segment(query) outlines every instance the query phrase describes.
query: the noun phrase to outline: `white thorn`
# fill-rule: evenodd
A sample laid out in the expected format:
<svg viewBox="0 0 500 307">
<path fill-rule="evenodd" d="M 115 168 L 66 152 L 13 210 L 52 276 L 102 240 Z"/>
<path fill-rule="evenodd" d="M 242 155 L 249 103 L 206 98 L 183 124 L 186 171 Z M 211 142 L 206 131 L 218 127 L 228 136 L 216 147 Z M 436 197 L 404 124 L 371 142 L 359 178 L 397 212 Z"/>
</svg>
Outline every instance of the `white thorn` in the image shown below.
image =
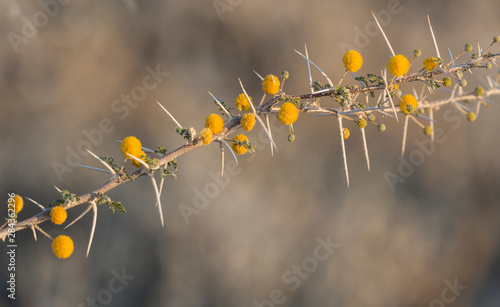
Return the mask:
<svg viewBox="0 0 500 307">
<path fill-rule="evenodd" d="M 93 238 L 95 231 L 97 219 L 97 206 L 94 200 L 92 200 L 91 203 L 91 207 L 94 213 L 93 218 L 90 236 L 86 254 L 86 258 L 88 258 L 88 256 L 93 239 Z"/>
<path fill-rule="evenodd" d="M 158 101 L 156 101 L 161 108 L 167 113 L 177 126 L 178 128 L 182 128 L 182 124 L 181 126 L 180 123 L 168 112 L 166 108 L 161 105 Z"/>
<path fill-rule="evenodd" d="M 260 75 L 254 70 L 253 69 L 254 72 L 261 80 L 262 81 L 265 79 Z"/>
<path fill-rule="evenodd" d="M 162 227 L 164 227 L 164 221 L 162 212 L 162 208 L 157 185 L 153 175 L 152 174 L 148 174 L 152 182 L 152 184 L 154 188 L 156 199 L 156 200 L 158 204 L 158 208 Z"/>
<path fill-rule="evenodd" d="M 309 81 L 309 85 L 311 93 L 314 93 L 314 90 L 312 84 L 312 78 L 309 59 L 308 53 L 307 46 L 305 43 L 305 54 L 307 61 L 307 66 Z"/>
<path fill-rule="evenodd" d="M 393 57 L 395 56 L 395 53 L 386 35 L 378 21 L 374 13 L 372 11 L 372 15 L 376 22 L 376 23 L 380 30 L 390 50 Z"/>
<path fill-rule="evenodd" d="M 32 230 L 35 241 L 37 241 L 37 238 L 36 231 L 33 225 L 30 227 Z"/>
<path fill-rule="evenodd" d="M 435 47 L 437 55 L 438 60 L 440 57 L 439 49 L 437 43 L 433 30 L 430 20 L 430 18 L 428 14 L 427 16 L 428 22 L 430 29 L 433 40 Z"/>
<path fill-rule="evenodd" d="M 349 177 L 347 161 L 346 155 L 345 144 L 343 134 L 342 118 L 341 116 L 337 116 L 338 119 L 340 131 L 340 136 L 342 148 L 344 162 L 344 166 L 347 184 L 348 188 L 349 186 Z"/>
<path fill-rule="evenodd" d="M 257 116 L 255 108 L 253 104 L 244 87 L 239 77 L 238 80 L 242 89 L 243 92 L 252 110 L 252 112 L 255 116 L 256 114 Z M 274 82 L 274 77 L 273 80 Z"/>
<path fill-rule="evenodd" d="M 365 129 L 363 128 L 361 128 L 363 142 L 365 153 L 366 160 L 367 164 L 368 171 L 370 171 L 370 162 L 368 150 L 367 145 L 365 133 Z M 344 137 L 342 136 L 341 136 L 342 138 Z"/>
<path fill-rule="evenodd" d="M 402 147 L 402 151 L 401 155 L 404 156 L 406 142 L 407 132 L 408 123 L 409 117 L 411 115 L 406 115 L 405 118 L 404 128 L 403 135 Z"/>
<path fill-rule="evenodd" d="M 305 56 L 298 51 L 294 49 L 294 51 L 304 58 L 307 61 L 311 64 L 324 76 L 328 83 L 333 89 L 334 87 L 333 83 L 330 79 L 317 65 Z"/>
<path fill-rule="evenodd" d="M 265 126 L 265 125 L 262 120 L 259 116 L 255 116 L 258 121 L 261 125 L 269 139 L 271 143 L 277 151 L 278 151 L 277 147 L 275 143 L 272 138 L 271 134 L 270 133 Z"/>
<path fill-rule="evenodd" d="M 45 207 L 37 202 L 28 197 L 25 196 L 25 198 L 29 200 L 39 207 L 42 211 L 45 210 Z"/>
<path fill-rule="evenodd" d="M 88 149 L 85 150 L 89 153 L 100 162 L 109 170 L 111 174 L 116 175 L 116 173 L 112 167 L 107 163 L 103 160 Z"/>
<path fill-rule="evenodd" d="M 126 153 L 127 156 L 132 159 L 138 162 L 149 170 L 150 170 L 149 164 L 148 166 L 145 162 L 138 158 L 134 156 L 129 154 L 130 153 Z"/>
<path fill-rule="evenodd" d="M 65 229 L 69 227 L 75 223 L 77 221 L 82 218 L 85 214 L 89 212 L 92 207 L 92 205 L 89 205 L 78 217 L 66 226 L 63 228 Z"/>
<path fill-rule="evenodd" d="M 73 165 L 78 166 L 93 170 L 103 172 L 109 174 L 111 174 L 111 172 L 107 170 L 102 169 L 88 166 L 79 164 L 75 164 Z"/>
<path fill-rule="evenodd" d="M 237 165 L 238 165 L 238 161 L 234 152 L 229 144 L 227 144 L 227 142 L 221 139 L 220 141 L 229 149 Z"/>
<path fill-rule="evenodd" d="M 212 97 L 220 108 L 228 115 L 230 119 L 233 117 L 226 109 L 226 108 L 222 106 L 218 99 L 210 92 L 208 92 Z"/>
</svg>

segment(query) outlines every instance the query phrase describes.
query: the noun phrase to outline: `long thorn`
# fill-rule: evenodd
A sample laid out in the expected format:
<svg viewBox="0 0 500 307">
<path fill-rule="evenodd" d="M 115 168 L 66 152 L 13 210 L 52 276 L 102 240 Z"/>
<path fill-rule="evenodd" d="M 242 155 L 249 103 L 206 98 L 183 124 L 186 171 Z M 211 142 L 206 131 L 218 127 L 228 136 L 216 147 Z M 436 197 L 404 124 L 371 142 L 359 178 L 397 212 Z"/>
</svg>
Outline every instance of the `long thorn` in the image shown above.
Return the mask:
<svg viewBox="0 0 500 307">
<path fill-rule="evenodd" d="M 66 226 L 63 228 L 65 229 L 69 227 L 75 223 L 77 221 L 82 218 L 85 214 L 89 212 L 92 207 L 92 205 L 89 205 L 78 217 Z"/>
<path fill-rule="evenodd" d="M 333 83 L 327 75 L 313 62 L 301 53 L 298 51 L 294 49 L 294 51 L 304 58 L 305 60 L 311 64 L 324 76 L 328 83 L 332 88 L 334 87 Z"/>
<path fill-rule="evenodd" d="M 91 230 L 89 241 L 86 254 L 86 258 L 88 258 L 88 256 L 93 239 L 93 238 L 95 231 L 97 219 L 97 206 L 94 200 L 91 201 L 91 206 L 94 214 L 93 217 L 92 225 Z"/>
<path fill-rule="evenodd" d="M 349 186 L 349 177 L 347 161 L 345 148 L 345 144 L 342 132 L 343 132 L 342 122 L 342 118 L 341 116 L 337 116 L 340 130 L 340 136 L 342 148 L 344 162 L 344 166 L 347 184 L 348 188 Z"/>
<path fill-rule="evenodd" d="M 228 145 L 226 141 L 221 139 L 220 141 L 229 149 L 237 165 L 238 165 L 238 161 L 234 152 L 231 147 L 231 146 Z"/>
<path fill-rule="evenodd" d="M 219 101 L 212 93 L 208 92 L 212 97 L 219 107 L 227 114 L 230 119 L 233 117 L 227 110 L 226 108 L 222 106 L 222 105 Z"/>
<path fill-rule="evenodd" d="M 178 128 L 182 128 L 182 124 L 181 126 L 180 123 L 168 112 L 166 108 L 161 105 L 158 101 L 156 101 L 161 108 L 165 111 L 174 122 L 176 124 Z"/>
<path fill-rule="evenodd" d="M 148 174 L 152 182 L 153 187 L 155 192 L 156 200 L 158 204 L 159 213 L 162 227 L 164 227 L 164 221 L 162 212 L 162 208 L 157 185 L 153 175 L 152 174 Z"/>
<path fill-rule="evenodd" d="M 395 56 L 395 53 L 386 35 L 378 21 L 374 13 L 372 11 L 372 15 L 376 22 L 376 23 L 380 30 L 390 50 L 393 57 Z"/>
<path fill-rule="evenodd" d="M 427 15 L 428 22 L 430 29 L 431 33 L 434 43 L 437 55 L 437 58 L 440 59 L 440 55 L 436 39 L 434 34 L 433 29 L 431 24 L 429 15 Z"/>
<path fill-rule="evenodd" d="M 312 84 L 312 77 L 311 72 L 309 59 L 307 47 L 307 44 L 305 44 L 305 54 L 307 61 L 307 68 L 309 80 L 309 85 L 311 93 L 314 93 L 314 90 Z M 271 150 L 272 152 L 272 149 Z"/>
<path fill-rule="evenodd" d="M 42 211 L 45 210 L 45 207 L 37 202 L 28 197 L 24 197 L 26 198 L 32 202 L 39 207 Z"/>
<path fill-rule="evenodd" d="M 365 156 L 367 164 L 368 171 L 370 171 L 370 162 L 368 150 L 367 145 L 366 139 L 365 130 L 364 128 L 361 128 L 363 142 L 365 154 Z"/>
<path fill-rule="evenodd" d="M 112 167 L 107 163 L 103 160 L 88 149 L 85 150 L 89 153 L 100 162 L 109 170 L 111 174 L 116 175 L 116 173 Z"/>
<path fill-rule="evenodd" d="M 409 117 L 407 117 L 411 115 L 407 115 L 406 117 L 405 115 L 405 119 L 403 135 L 402 147 L 402 151 L 401 155 L 404 156 L 405 150 L 406 141 L 407 135 L 407 130 Z"/>
</svg>

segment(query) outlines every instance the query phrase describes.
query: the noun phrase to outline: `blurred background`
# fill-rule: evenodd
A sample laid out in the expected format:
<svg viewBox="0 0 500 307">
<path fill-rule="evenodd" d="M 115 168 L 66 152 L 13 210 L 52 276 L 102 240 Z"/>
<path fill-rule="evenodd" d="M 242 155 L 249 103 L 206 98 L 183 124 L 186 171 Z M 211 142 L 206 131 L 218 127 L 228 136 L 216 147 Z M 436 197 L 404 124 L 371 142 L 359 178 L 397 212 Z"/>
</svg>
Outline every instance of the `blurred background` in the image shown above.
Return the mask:
<svg viewBox="0 0 500 307">
<path fill-rule="evenodd" d="M 351 182 L 346 188 L 337 123 L 334 118 L 302 116 L 295 126 L 296 142 L 288 143 L 288 131 L 273 118 L 274 134 L 279 151 L 273 155 L 259 128 L 248 135 L 257 147 L 255 154 L 241 156 L 237 168 L 226 154 L 226 163 L 233 168 L 221 181 L 214 179 L 220 170 L 219 146 L 202 147 L 179 158 L 178 180 L 167 179 L 162 197 L 166 227 L 161 228 L 152 187 L 146 177 L 119 187 L 107 194 L 124 205 L 128 214 L 114 213 L 100 206 L 91 253 L 85 258 L 92 218 L 90 213 L 67 230 L 47 222 L 40 226 L 51 235 L 68 234 L 76 242 L 73 256 L 62 261 L 51 253 L 51 241 L 39 233 L 37 243 L 28 229 L 17 233 L 16 276 L 17 300 L 10 300 L 5 285 L 1 290 L 0 306 L 198 306 L 500 306 L 500 210 L 499 111 L 496 104 L 471 123 L 446 107 L 435 114 L 445 139 L 423 155 L 418 143 L 427 140 L 419 126 L 410 123 L 405 156 L 401 157 L 402 124 L 390 118 L 377 118 L 388 126 L 384 134 L 371 125 L 366 129 L 372 169 L 367 171 L 360 131 L 350 124 L 351 136 L 346 143 Z M 376 12 L 396 52 L 411 57 L 415 48 L 423 50 L 419 62 L 435 53 L 426 17 L 429 13 L 442 56 L 448 60 L 448 46 L 455 56 L 469 43 L 486 47 L 500 30 L 500 7 L 497 1 L 402 1 L 387 0 L 323 1 L 282 0 L 138 1 L 131 0 L 38 2 L 6 0 L 0 3 L 0 74 L 1 196 L 13 191 L 46 205 L 60 197 L 53 185 L 81 195 L 106 183 L 107 175 L 72 166 L 74 162 L 99 167 L 91 156 L 80 154 L 86 146 L 99 155 L 123 159 L 117 141 L 133 134 L 147 147 L 165 146 L 171 151 L 184 143 L 171 121 L 155 102 L 160 101 L 182 125 L 202 130 L 205 117 L 216 110 L 208 91 L 232 106 L 241 89 L 236 78 L 240 78 L 256 102 L 262 96 L 259 75 L 291 73 L 284 90 L 289 94 L 308 93 L 306 63 L 292 49 L 303 51 L 306 42 L 310 58 L 337 83 L 344 71 L 341 59 L 346 48 L 354 48 L 363 54 L 364 65 L 357 75 L 378 74 L 386 65 L 390 53 L 370 13 Z M 402 180 L 390 185 L 383 174 L 397 174 L 411 155 L 425 157 Z M 485 82 L 484 76 L 496 77 L 498 67 L 466 74 L 468 92 Z M 36 214 L 40 209 L 26 201 L 20 220 Z M 1 279 L 7 279 L 7 255 L 0 253 Z M 86 206 L 70 209 L 68 221 L 78 216 Z M 403 93 L 421 90 L 421 84 L 402 86 Z M 347 76 L 343 84 L 355 83 L 352 76 Z M 434 100 L 447 94 L 437 90 Z M 325 81 L 315 72 L 314 79 Z"/>
</svg>

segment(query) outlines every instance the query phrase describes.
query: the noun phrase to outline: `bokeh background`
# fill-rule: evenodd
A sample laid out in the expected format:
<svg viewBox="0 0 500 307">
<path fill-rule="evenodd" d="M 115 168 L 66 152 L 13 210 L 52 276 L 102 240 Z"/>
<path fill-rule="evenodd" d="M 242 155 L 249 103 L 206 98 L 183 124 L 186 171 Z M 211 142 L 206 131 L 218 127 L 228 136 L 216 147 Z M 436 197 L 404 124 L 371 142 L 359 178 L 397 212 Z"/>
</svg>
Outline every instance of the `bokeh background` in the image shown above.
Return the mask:
<svg viewBox="0 0 500 307">
<path fill-rule="evenodd" d="M 258 146 L 256 154 L 240 157 L 240 165 L 217 186 L 213 175 L 221 170 L 218 145 L 201 148 L 179 158 L 178 180 L 167 179 L 162 199 L 166 224 L 161 227 L 150 182 L 145 177 L 117 188 L 108 194 L 125 205 L 128 214 L 112 213 L 108 208 L 100 207 L 93 246 L 87 259 L 85 255 L 92 219 L 90 213 L 67 230 L 44 222 L 41 227 L 53 236 L 69 234 L 76 243 L 74 255 L 64 261 L 53 256 L 50 240 L 40 234 L 36 243 L 29 229 L 17 233 L 17 298 L 14 305 L 3 285 L 0 306 L 90 306 L 93 297 L 98 305 L 121 306 L 274 306 L 270 299 L 285 306 L 500 306 L 500 212 L 499 111 L 496 104 L 471 124 L 453 113 L 453 120 L 445 118 L 446 107 L 435 115 L 446 137 L 404 181 L 396 183 L 392 192 L 384 177 L 385 172 L 399 173 L 402 125 L 389 118 L 378 118 L 389 127 L 383 135 L 370 126 L 367 132 L 372 168 L 368 173 L 359 131 L 352 126 L 347 148 L 352 186 L 346 187 L 336 121 L 332 118 L 303 116 L 295 125 L 296 142 L 288 143 L 286 128 L 273 130 L 279 151 L 272 157 L 268 145 L 257 130 L 248 135 Z M 423 58 L 436 55 L 425 16 L 429 13 L 443 58 L 448 58 L 447 47 L 456 55 L 467 42 L 486 47 L 500 30 L 500 6 L 497 1 L 417 1 L 369 0 L 347 1 L 258 0 L 182 1 L 63 1 L 47 6 L 52 15 L 44 22 L 41 4 L 7 0 L 0 3 L 0 74 L 1 196 L 13 191 L 46 204 L 60 197 L 52 185 L 81 195 L 102 185 L 109 179 L 104 175 L 73 166 L 59 177 L 54 170 L 54 163 L 66 164 L 67 156 L 88 140 L 83 131 L 96 131 L 104 118 L 115 128 L 102 134 L 102 140 L 91 145 L 97 155 L 122 157 L 117 140 L 134 134 L 150 149 L 162 144 L 171 150 L 183 144 L 171 121 L 155 103 L 158 99 L 183 125 L 201 129 L 208 114 L 216 111 L 207 90 L 232 105 L 239 92 L 238 76 L 256 101 L 261 97 L 260 82 L 253 71 L 263 75 L 289 70 L 291 77 L 285 84 L 286 94 L 308 93 L 306 64 L 292 49 L 303 50 L 306 42 L 310 56 L 336 83 L 342 75 L 342 44 L 351 45 L 363 54 L 365 64 L 358 74 L 379 73 L 385 66 L 390 53 L 381 35 L 374 30 L 370 11 L 385 13 L 384 28 L 396 52 L 411 57 L 414 48 L 422 49 Z M 124 99 L 142 85 L 148 67 L 169 73 L 157 86 L 127 108 Z M 340 244 L 327 259 L 312 265 L 319 238 Z M 30 38 L 14 46 L 8 33 L 21 35 L 27 21 L 36 17 L 40 26 Z M 406 158 L 419 149 L 414 140 L 426 140 L 419 127 L 410 124 Z M 484 81 L 480 76 L 496 76 L 498 67 L 467 74 L 469 92 Z M 109 298 L 109 282 L 121 271 L 135 277 Z M 190 216 L 187 223 L 179 208 L 194 207 L 193 201 L 206 206 Z M 311 272 L 290 282 L 292 268 L 305 264 Z M 38 213 L 38 208 L 26 202 L 20 220 Z M 0 265 L 2 280 L 7 278 L 7 256 L 2 251 Z M 69 221 L 82 213 L 84 205 L 69 211 Z M 97 160 L 83 155 L 81 163 L 98 167 Z M 207 190 L 211 196 L 204 201 L 194 196 Z M 355 42 L 359 32 L 371 34 Z M 411 92 L 413 85 L 402 86 L 403 92 Z M 445 93 L 437 91 L 432 97 L 441 98 Z M 461 289 L 449 289 L 455 281 Z M 355 82 L 349 75 L 344 84 Z"/>
</svg>

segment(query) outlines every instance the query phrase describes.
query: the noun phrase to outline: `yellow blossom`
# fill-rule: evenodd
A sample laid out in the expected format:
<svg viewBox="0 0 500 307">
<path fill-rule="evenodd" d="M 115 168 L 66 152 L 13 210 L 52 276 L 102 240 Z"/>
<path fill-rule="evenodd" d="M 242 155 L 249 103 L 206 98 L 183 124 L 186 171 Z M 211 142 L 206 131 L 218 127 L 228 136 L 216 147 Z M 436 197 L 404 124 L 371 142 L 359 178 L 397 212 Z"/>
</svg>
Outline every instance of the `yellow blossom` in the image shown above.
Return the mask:
<svg viewBox="0 0 500 307">
<path fill-rule="evenodd" d="M 223 129 L 224 125 L 222 117 L 217 114 L 211 114 L 206 118 L 206 122 L 205 126 L 211 130 L 214 135 L 220 133 Z"/>
<path fill-rule="evenodd" d="M 67 213 L 65 209 L 61 206 L 57 206 L 52 208 L 50 214 L 51 220 L 54 224 L 59 225 L 65 222 L 67 218 Z"/>
<path fill-rule="evenodd" d="M 247 152 L 247 148 L 241 145 L 239 145 L 235 142 L 233 142 L 232 145 L 232 149 L 238 154 L 243 154 Z M 242 142 L 250 140 L 248 138 L 248 137 L 242 134 L 239 134 L 233 138 L 233 141 L 238 141 Z"/>
<path fill-rule="evenodd" d="M 213 135 L 212 130 L 208 128 L 204 128 L 200 133 L 200 136 L 203 140 L 203 145 L 205 145 L 205 146 L 210 144 L 212 140 Z"/>
<path fill-rule="evenodd" d="M 345 53 L 343 58 L 343 62 L 347 70 L 351 72 L 355 72 L 359 70 L 362 66 L 363 62 L 363 59 L 360 53 L 354 50 L 350 50 Z"/>
<path fill-rule="evenodd" d="M 52 249 L 55 255 L 59 258 L 63 259 L 67 258 L 71 256 L 74 250 L 74 245 L 72 239 L 69 237 L 64 235 L 60 235 L 54 239 L 52 243 Z"/>
<path fill-rule="evenodd" d="M 437 67 L 438 63 L 438 59 L 434 57 L 428 57 L 430 58 L 426 58 L 423 63 L 424 68 L 428 71 L 432 71 L 433 69 Z"/>
<path fill-rule="evenodd" d="M 408 114 L 413 113 L 416 109 L 418 105 L 418 103 L 414 96 L 410 94 L 406 95 L 404 95 L 399 102 L 399 106 L 402 111 L 404 114 Z"/>
<path fill-rule="evenodd" d="M 273 75 L 269 75 L 265 77 L 262 83 L 262 87 L 263 91 L 267 94 L 274 95 L 279 91 L 280 83 L 277 77 Z"/>
<path fill-rule="evenodd" d="M 393 75 L 398 77 L 404 75 L 408 72 L 410 64 L 408 60 L 405 56 L 397 54 L 389 60 L 389 64 L 388 67 L 390 71 Z"/>
<path fill-rule="evenodd" d="M 125 138 L 124 138 L 121 144 L 121 148 L 123 155 L 124 153 L 125 158 L 129 159 L 130 157 L 126 154 L 129 154 L 135 157 L 140 158 L 143 153 L 142 149 L 142 145 L 140 141 L 140 140 L 133 136 L 129 136 Z"/>
<path fill-rule="evenodd" d="M 247 113 L 243 115 L 240 122 L 243 129 L 247 131 L 251 131 L 253 128 L 255 124 L 256 120 L 254 114 L 250 113 Z"/>
<path fill-rule="evenodd" d="M 239 110 L 249 111 L 251 107 L 250 108 L 250 104 L 246 97 L 244 93 L 240 93 L 236 99 L 235 103 Z M 250 100 L 251 101 L 252 101 L 252 97 L 249 96 Z"/>
<path fill-rule="evenodd" d="M 344 139 L 348 139 L 350 135 L 350 132 L 348 128 L 343 128 L 343 137 Z"/>
<path fill-rule="evenodd" d="M 14 202 L 14 213 L 17 215 L 22 209 L 24 204 L 23 199 L 21 196 L 16 194 L 13 198 Z M 12 202 L 10 202 L 7 204 L 12 204 Z"/>
<path fill-rule="evenodd" d="M 292 103 L 287 102 L 283 103 L 278 114 L 278 118 L 283 124 L 288 125 L 292 124 L 297 120 L 299 115 L 299 111 L 298 108 Z"/>
</svg>

